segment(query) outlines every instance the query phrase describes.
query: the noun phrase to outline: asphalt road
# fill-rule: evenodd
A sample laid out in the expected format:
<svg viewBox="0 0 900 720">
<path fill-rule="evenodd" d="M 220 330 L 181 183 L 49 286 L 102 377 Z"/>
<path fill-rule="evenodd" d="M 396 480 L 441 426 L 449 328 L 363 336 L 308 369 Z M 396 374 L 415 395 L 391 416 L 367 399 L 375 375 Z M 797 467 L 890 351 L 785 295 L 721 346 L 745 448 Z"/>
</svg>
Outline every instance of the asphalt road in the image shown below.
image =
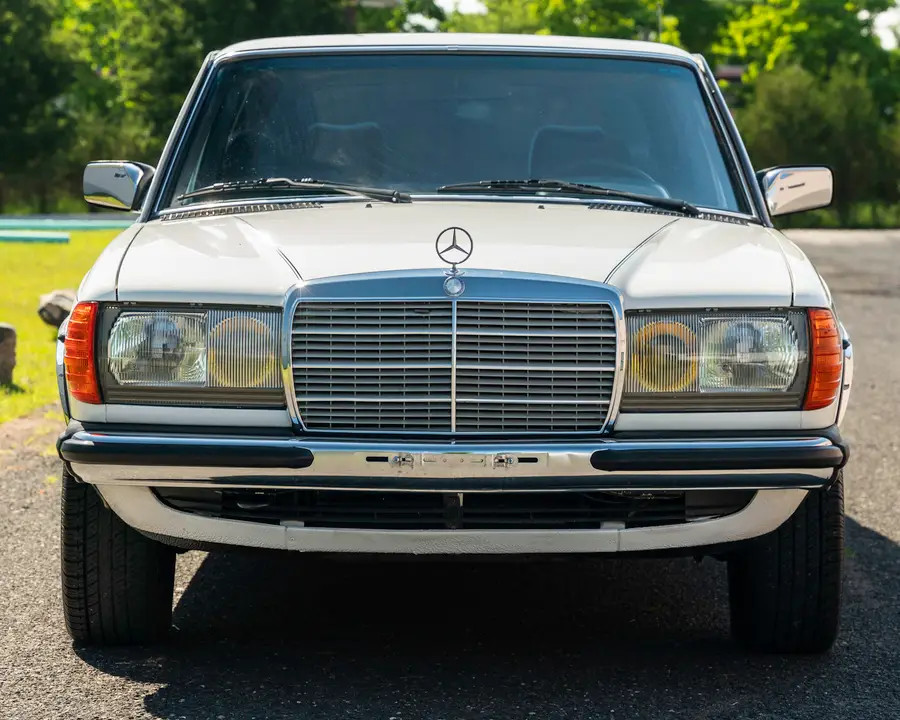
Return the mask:
<svg viewBox="0 0 900 720">
<path fill-rule="evenodd" d="M 322 563 L 291 555 L 190 553 L 179 557 L 174 631 L 170 643 L 154 649 L 74 650 L 65 633 L 59 610 L 57 461 L 48 449 L 57 426 L 41 416 L 0 427 L 0 718 L 343 718 L 411 720 L 418 718 L 811 718 L 900 718 L 900 477 L 896 466 L 900 444 L 900 233 L 820 233 L 796 235 L 830 283 L 858 355 L 853 404 L 844 428 L 855 453 L 847 474 L 848 545 L 843 630 L 833 653 L 823 657 L 746 656 L 729 642 L 724 565 L 710 560 L 610 560 L 569 563 Z"/>
</svg>

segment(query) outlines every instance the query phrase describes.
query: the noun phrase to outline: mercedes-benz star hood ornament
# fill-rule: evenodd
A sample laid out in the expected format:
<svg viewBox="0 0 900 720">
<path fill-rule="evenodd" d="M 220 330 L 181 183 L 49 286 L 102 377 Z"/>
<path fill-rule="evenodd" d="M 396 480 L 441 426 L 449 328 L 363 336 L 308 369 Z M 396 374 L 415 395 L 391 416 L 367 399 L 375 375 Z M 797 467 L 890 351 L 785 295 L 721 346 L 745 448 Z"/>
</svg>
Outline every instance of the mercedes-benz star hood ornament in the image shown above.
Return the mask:
<svg viewBox="0 0 900 720">
<path fill-rule="evenodd" d="M 470 258 L 473 251 L 473 241 L 471 235 L 465 230 L 459 227 L 451 227 L 442 231 L 438 236 L 435 244 L 436 252 L 441 260 L 451 265 L 451 269 L 446 272 L 447 277 L 444 282 L 443 287 L 446 294 L 451 297 L 458 297 L 465 291 L 465 285 L 461 278 L 462 272 L 457 269 L 457 265 L 461 264 Z"/>
</svg>

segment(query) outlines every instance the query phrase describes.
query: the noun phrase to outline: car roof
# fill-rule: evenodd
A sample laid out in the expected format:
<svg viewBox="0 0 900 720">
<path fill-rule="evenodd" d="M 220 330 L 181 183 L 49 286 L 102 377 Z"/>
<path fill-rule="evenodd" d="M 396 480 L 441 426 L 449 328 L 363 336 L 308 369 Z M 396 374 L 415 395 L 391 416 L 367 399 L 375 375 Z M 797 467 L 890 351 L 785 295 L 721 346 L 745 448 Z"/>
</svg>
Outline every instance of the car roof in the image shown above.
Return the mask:
<svg viewBox="0 0 900 720">
<path fill-rule="evenodd" d="M 266 51 L 282 51 L 336 48 L 369 48 L 378 49 L 421 47 L 440 49 L 472 48 L 566 50 L 603 52 L 607 51 L 670 57 L 680 59 L 694 60 L 688 52 L 674 46 L 651 42 L 603 38 L 513 34 L 438 33 L 374 33 L 370 34 L 339 34 L 265 38 L 237 43 L 220 50 L 219 56 Z"/>
</svg>

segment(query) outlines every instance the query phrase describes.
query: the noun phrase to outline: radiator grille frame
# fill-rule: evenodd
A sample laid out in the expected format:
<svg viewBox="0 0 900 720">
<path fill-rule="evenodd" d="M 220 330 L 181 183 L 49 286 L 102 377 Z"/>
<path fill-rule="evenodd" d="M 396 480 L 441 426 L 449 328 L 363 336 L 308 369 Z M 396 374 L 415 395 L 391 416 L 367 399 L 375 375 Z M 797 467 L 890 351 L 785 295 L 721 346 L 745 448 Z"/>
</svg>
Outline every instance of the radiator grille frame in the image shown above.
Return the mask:
<svg viewBox="0 0 900 720">
<path fill-rule="evenodd" d="M 621 297 L 616 289 L 601 283 L 546 276 L 511 273 L 482 273 L 465 276 L 468 291 L 460 298 L 449 298 L 441 292 L 443 274 L 438 272 L 391 274 L 392 278 L 378 279 L 379 272 L 363 276 L 326 279 L 296 288 L 289 293 L 285 303 L 283 342 L 283 371 L 288 404 L 295 430 L 313 435 L 330 436 L 341 435 L 451 437 L 541 437 L 596 436 L 610 433 L 617 415 L 624 375 L 626 333 Z M 360 426 L 350 423 L 340 427 L 324 427 L 305 422 L 302 405 L 310 386 L 295 382 L 295 324 L 300 303 L 361 304 L 424 303 L 437 304 L 450 310 L 449 424 L 413 429 L 402 427 L 382 427 L 371 423 Z M 473 426 L 472 410 L 493 404 L 479 398 L 460 403 L 459 333 L 460 305 L 484 307 L 492 303 L 508 308 L 515 305 L 548 307 L 568 305 L 605 306 L 609 313 L 604 330 L 604 359 L 598 382 L 609 391 L 602 403 L 581 403 L 570 399 L 568 403 L 582 409 L 602 407 L 602 412 L 592 414 L 590 427 L 576 426 L 546 430 L 525 425 L 520 428 Z M 575 363 L 578 370 L 572 373 L 573 383 L 588 370 L 588 365 Z M 468 405 L 468 421 L 461 421 L 461 405 Z M 532 367 L 528 371 L 535 375 L 552 370 Z M 548 408 L 560 407 L 550 396 Z M 520 334 L 531 337 L 527 329 Z M 441 402 L 431 398 L 432 405 Z M 384 290 L 384 295 L 372 290 Z M 577 328 L 571 334 L 578 335 Z"/>
</svg>

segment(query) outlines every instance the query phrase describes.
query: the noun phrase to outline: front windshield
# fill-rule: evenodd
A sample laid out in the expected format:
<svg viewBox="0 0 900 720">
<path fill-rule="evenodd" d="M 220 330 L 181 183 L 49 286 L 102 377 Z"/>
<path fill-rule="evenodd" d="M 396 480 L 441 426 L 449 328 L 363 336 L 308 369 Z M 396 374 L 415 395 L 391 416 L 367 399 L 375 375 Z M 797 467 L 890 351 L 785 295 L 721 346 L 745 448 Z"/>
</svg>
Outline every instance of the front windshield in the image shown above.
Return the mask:
<svg viewBox="0 0 900 720">
<path fill-rule="evenodd" d="M 431 194 L 444 185 L 490 179 L 549 179 L 592 184 L 654 196 L 677 198 L 702 207 L 745 212 L 700 90 L 696 73 L 681 65 L 646 60 L 501 54 L 450 54 L 374 53 L 276 57 L 228 62 L 218 68 L 181 156 L 163 207 L 216 200 L 208 196 L 178 199 L 182 195 L 215 183 L 270 178 L 305 178 Z"/>
</svg>

